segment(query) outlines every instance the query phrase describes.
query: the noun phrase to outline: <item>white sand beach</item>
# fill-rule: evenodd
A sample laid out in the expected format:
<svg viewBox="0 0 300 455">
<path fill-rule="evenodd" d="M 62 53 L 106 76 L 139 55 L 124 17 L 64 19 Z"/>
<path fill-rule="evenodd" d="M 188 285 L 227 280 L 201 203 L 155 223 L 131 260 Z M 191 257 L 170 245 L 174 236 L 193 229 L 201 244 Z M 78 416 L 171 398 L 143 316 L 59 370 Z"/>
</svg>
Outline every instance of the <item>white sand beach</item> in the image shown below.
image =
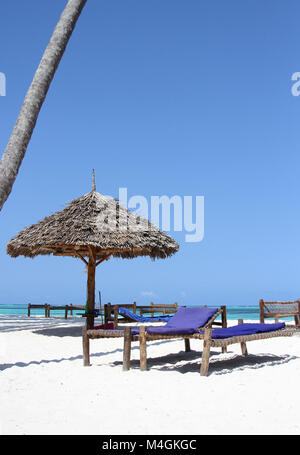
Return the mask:
<svg viewBox="0 0 300 455">
<path fill-rule="evenodd" d="M 191 340 L 192 352 L 184 353 L 184 340 L 151 342 L 148 346 L 149 370 L 143 373 L 139 369 L 139 351 L 137 342 L 133 344 L 131 371 L 122 372 L 122 339 L 91 340 L 91 367 L 83 367 L 81 330 L 83 322 L 79 317 L 71 319 L 17 316 L 1 316 L 0 318 L 0 374 L 1 380 L 0 433 L 6 435 L 19 435 L 80 434 L 111 435 L 124 434 L 133 435 L 272 434 L 287 434 L 292 435 L 300 433 L 300 399 L 298 391 L 300 374 L 300 335 L 248 342 L 249 357 L 241 357 L 240 345 L 229 346 L 228 353 L 222 354 L 219 349 L 213 349 L 208 378 L 199 375 L 202 347 L 202 342 Z"/>
</svg>

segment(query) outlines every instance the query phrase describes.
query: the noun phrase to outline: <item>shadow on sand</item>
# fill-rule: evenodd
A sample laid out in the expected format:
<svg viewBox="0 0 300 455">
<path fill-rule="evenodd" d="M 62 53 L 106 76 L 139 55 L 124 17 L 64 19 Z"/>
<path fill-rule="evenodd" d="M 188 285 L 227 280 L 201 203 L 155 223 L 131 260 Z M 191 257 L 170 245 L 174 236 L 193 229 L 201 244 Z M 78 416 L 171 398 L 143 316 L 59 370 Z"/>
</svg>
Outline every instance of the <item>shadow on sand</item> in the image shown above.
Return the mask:
<svg viewBox="0 0 300 455">
<path fill-rule="evenodd" d="M 70 326 L 66 327 L 59 327 L 47 328 L 36 330 L 32 332 L 39 335 L 49 336 L 62 337 L 81 337 L 82 335 L 82 326 Z"/>
<path fill-rule="evenodd" d="M 215 374 L 219 375 L 228 374 L 238 370 L 240 371 L 248 369 L 256 369 L 268 366 L 272 366 L 286 363 L 300 358 L 296 356 L 284 355 L 280 356 L 269 354 L 259 354 L 255 355 L 251 354 L 245 357 L 241 355 L 234 355 L 228 359 L 230 353 L 226 353 L 226 358 L 220 359 L 216 359 L 212 358 L 210 361 L 208 375 Z M 187 352 L 182 351 L 178 353 L 170 354 L 159 357 L 147 359 L 147 365 L 148 369 L 153 369 L 157 371 L 175 371 L 182 374 L 189 373 L 195 373 L 200 374 L 200 368 L 201 364 L 202 352 L 196 351 Z M 140 365 L 138 360 L 131 360 L 131 369 L 139 369 Z M 225 355 L 218 351 L 211 351 L 211 356 Z M 121 365 L 121 362 L 114 362 L 115 365 Z"/>
<path fill-rule="evenodd" d="M 55 330 L 61 328 L 70 329 L 70 336 L 74 336 L 72 334 L 72 330 L 77 328 L 81 330 L 84 323 L 81 319 L 77 318 L 69 318 L 67 321 L 63 318 L 54 317 L 50 318 L 38 317 L 33 317 L 8 315 L 1 315 L 0 320 L 0 333 L 6 333 L 22 331 L 31 331 L 35 333 L 40 332 L 40 334 L 50 335 L 55 335 Z M 49 330 L 49 333 L 45 332 Z M 61 335 L 64 336 L 69 336 L 67 335 Z"/>
</svg>

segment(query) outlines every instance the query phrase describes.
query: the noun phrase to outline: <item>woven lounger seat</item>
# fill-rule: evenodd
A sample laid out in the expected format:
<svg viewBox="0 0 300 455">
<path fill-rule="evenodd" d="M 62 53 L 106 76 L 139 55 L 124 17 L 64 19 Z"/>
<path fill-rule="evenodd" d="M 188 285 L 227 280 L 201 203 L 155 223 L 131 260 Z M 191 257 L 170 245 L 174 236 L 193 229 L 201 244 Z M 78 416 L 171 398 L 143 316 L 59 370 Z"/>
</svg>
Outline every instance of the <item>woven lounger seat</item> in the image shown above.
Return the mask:
<svg viewBox="0 0 300 455">
<path fill-rule="evenodd" d="M 122 338 L 124 335 L 124 329 L 114 329 L 110 330 L 104 329 L 93 329 L 87 330 L 84 326 L 83 333 L 86 334 L 90 339 L 107 338 Z"/>
<path fill-rule="evenodd" d="M 291 336 L 295 333 L 295 329 L 284 328 L 279 330 L 262 333 L 247 335 L 236 336 L 222 339 L 215 339 L 211 338 L 211 347 L 218 347 L 227 346 L 233 344 L 252 341 L 284 336 Z M 204 335 L 195 335 L 194 338 L 197 339 L 204 339 Z"/>
</svg>

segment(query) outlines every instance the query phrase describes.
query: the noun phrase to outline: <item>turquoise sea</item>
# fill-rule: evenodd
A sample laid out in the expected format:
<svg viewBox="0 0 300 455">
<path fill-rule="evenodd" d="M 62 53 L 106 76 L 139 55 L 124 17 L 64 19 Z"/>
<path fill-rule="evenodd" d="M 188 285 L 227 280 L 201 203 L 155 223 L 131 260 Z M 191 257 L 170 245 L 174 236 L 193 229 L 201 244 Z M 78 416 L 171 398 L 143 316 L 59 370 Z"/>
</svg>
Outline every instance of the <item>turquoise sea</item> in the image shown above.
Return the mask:
<svg viewBox="0 0 300 455">
<path fill-rule="evenodd" d="M 0 315 L 12 315 L 27 316 L 28 309 L 28 305 L 23 305 L 19 304 L 11 305 L 0 304 Z M 31 314 L 40 316 L 38 315 L 44 316 L 46 310 L 42 309 L 38 309 L 32 308 L 31 310 Z M 64 306 L 62 306 L 62 310 L 51 310 L 51 316 L 59 316 L 64 317 Z M 83 312 L 83 310 L 73 310 L 73 316 L 80 316 Z M 67 315 L 70 316 L 70 313 Z"/>
<path fill-rule="evenodd" d="M 259 321 L 259 310 L 258 306 L 227 306 L 227 319 L 236 321 L 241 318 L 245 320 L 252 320 Z M 0 304 L 0 315 L 14 315 L 27 316 L 28 305 L 8 305 Z M 51 311 L 51 317 L 64 317 L 64 310 L 62 305 L 62 310 L 55 310 Z M 44 316 L 44 309 L 31 309 L 31 315 Z M 73 310 L 73 317 L 76 316 L 81 317 L 83 310 Z M 283 319 L 286 321 L 294 319 L 289 317 Z M 271 319 L 266 322 L 275 322 Z M 122 305 L 119 303 L 120 307 Z M 70 315 L 67 316 L 70 317 Z"/>
<path fill-rule="evenodd" d="M 227 316 L 228 320 L 236 320 L 240 318 L 247 320 L 259 320 L 259 313 L 258 306 L 227 306 Z M 6 305 L 0 304 L 0 315 L 27 315 L 27 305 Z M 44 309 L 31 309 L 32 315 L 44 315 Z M 55 311 L 51 311 L 51 316 L 59 316 L 64 317 L 64 311 Z M 75 311 L 74 309 L 73 314 L 74 316 L 78 315 L 79 317 L 83 311 L 81 310 Z"/>
</svg>

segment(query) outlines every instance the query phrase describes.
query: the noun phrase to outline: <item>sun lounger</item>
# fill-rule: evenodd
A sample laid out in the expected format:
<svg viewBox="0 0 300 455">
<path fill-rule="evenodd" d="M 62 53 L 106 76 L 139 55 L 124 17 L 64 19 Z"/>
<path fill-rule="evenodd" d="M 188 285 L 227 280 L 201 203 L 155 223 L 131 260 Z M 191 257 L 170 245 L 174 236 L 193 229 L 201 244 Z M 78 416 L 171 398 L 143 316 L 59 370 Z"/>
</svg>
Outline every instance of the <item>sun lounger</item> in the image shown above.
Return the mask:
<svg viewBox="0 0 300 455">
<path fill-rule="evenodd" d="M 90 339 L 124 337 L 124 349 L 123 370 L 129 369 L 130 363 L 130 357 L 131 341 L 141 341 L 143 335 L 144 343 L 140 343 L 141 347 L 141 353 L 146 352 L 146 340 L 183 338 L 185 343 L 185 350 L 190 351 L 189 336 L 198 330 L 215 326 L 224 328 L 227 326 L 226 311 L 226 306 L 222 306 L 220 309 L 203 307 L 199 308 L 180 308 L 165 326 L 146 328 L 154 331 L 154 333 L 145 333 L 146 327 L 140 327 L 140 333 L 137 327 L 133 329 L 127 327 L 123 330 L 87 330 L 86 326 L 83 329 L 83 348 L 84 366 L 90 365 L 90 357 L 89 353 L 90 349 Z M 141 358 L 141 368 L 146 370 L 146 358 Z M 155 329 L 160 329 L 162 333 L 155 333 Z M 220 315 L 221 321 L 216 320 Z M 226 348 L 222 349 L 224 353 Z"/>
<path fill-rule="evenodd" d="M 295 326 L 300 327 L 300 300 L 283 302 L 277 301 L 269 301 L 267 302 L 260 298 L 259 304 L 260 322 L 263 323 L 266 318 L 274 318 L 277 323 L 279 318 L 294 317 L 295 322 Z"/>
<path fill-rule="evenodd" d="M 261 323 L 257 324 L 244 324 L 240 318 L 238 325 L 224 329 L 219 329 L 213 330 L 209 329 L 205 329 L 204 333 L 191 336 L 194 338 L 199 338 L 204 340 L 204 347 L 202 355 L 202 359 L 200 373 L 203 376 L 207 376 L 208 372 L 210 352 L 211 347 L 219 347 L 224 348 L 231 344 L 240 343 L 242 352 L 242 355 L 247 356 L 248 354 L 246 342 L 284 336 L 291 336 L 295 333 L 296 329 L 286 328 L 285 323 L 265 324 Z"/>
<path fill-rule="evenodd" d="M 149 322 L 149 323 L 161 321 L 163 322 L 167 322 L 172 314 L 176 313 L 178 308 L 178 304 L 156 305 L 152 303 L 148 306 L 137 306 L 135 301 L 133 304 L 117 305 L 113 305 L 110 303 L 104 305 L 104 312 L 106 328 L 109 322 L 114 322 L 114 329 L 117 329 L 119 324 L 131 322 Z"/>
<path fill-rule="evenodd" d="M 227 346 L 233 344 L 240 343 L 243 356 L 248 356 L 246 343 L 250 341 L 266 339 L 277 337 L 294 335 L 299 329 L 286 327 L 284 323 L 267 324 L 259 323 L 248 323 L 244 324 L 242 319 L 238 320 L 239 324 L 235 326 L 227 328 L 224 324 L 226 321 L 226 307 L 221 307 L 207 322 L 201 330 L 194 327 L 184 327 L 190 333 L 182 333 L 177 324 L 166 327 L 140 327 L 139 329 L 127 327 L 123 330 L 91 330 L 83 329 L 83 339 L 84 365 L 90 365 L 89 348 L 89 340 L 96 338 L 119 337 L 124 338 L 123 362 L 123 370 L 126 371 L 130 369 L 131 343 L 135 341 L 139 341 L 140 347 L 140 366 L 141 370 L 147 370 L 147 356 L 146 345 L 147 341 L 161 340 L 181 338 L 185 339 L 185 344 L 186 352 L 190 350 L 189 339 L 198 339 L 204 342 L 200 372 L 201 376 L 207 376 L 209 367 L 210 349 L 213 347 L 221 347 L 223 352 L 227 352 Z M 214 329 L 213 325 L 219 323 L 214 319 L 221 314 L 222 316 L 222 328 Z"/>
<path fill-rule="evenodd" d="M 242 354 L 246 356 L 248 354 L 247 350 L 246 343 L 253 340 L 257 340 L 282 336 L 291 336 L 296 331 L 285 327 L 285 323 L 270 324 L 252 323 L 245 324 L 239 319 L 239 324 L 232 327 L 217 329 L 207 328 L 204 330 L 191 332 L 182 336 L 192 339 L 204 340 L 204 346 L 200 371 L 201 376 L 206 376 L 208 372 L 210 351 L 211 347 L 221 347 L 224 352 L 230 344 L 241 343 Z M 136 330 L 131 336 L 134 342 L 139 337 L 140 347 L 140 366 L 141 370 L 147 370 L 146 342 L 164 338 L 164 334 L 159 332 L 156 327 L 155 333 L 147 328 L 139 328 L 139 336 Z M 129 339 L 129 335 L 125 335 L 125 339 Z M 171 336 L 171 331 L 168 335 Z M 177 336 L 174 334 L 174 338 Z"/>
<path fill-rule="evenodd" d="M 125 319 L 129 322 L 140 322 L 144 323 L 148 322 L 152 323 L 153 322 L 168 322 L 172 316 L 168 315 L 154 317 L 156 316 L 141 316 L 132 312 L 129 310 L 125 308 L 121 307 L 119 307 L 119 314 Z"/>
</svg>

